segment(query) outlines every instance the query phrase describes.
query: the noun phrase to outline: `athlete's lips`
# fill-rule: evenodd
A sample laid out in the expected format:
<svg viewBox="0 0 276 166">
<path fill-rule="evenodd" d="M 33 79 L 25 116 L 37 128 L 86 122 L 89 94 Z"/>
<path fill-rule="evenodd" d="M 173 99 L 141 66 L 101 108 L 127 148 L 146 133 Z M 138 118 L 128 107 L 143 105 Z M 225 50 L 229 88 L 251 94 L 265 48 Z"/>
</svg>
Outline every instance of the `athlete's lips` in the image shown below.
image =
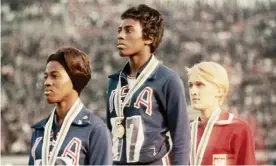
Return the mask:
<svg viewBox="0 0 276 166">
<path fill-rule="evenodd" d="M 44 93 L 45 95 L 49 95 L 49 94 L 53 93 L 53 91 L 48 89 L 45 89 Z"/>
<path fill-rule="evenodd" d="M 120 49 L 127 47 L 124 45 L 117 45 L 117 48 Z"/>
<path fill-rule="evenodd" d="M 192 101 L 199 101 L 201 99 L 197 98 L 192 98 Z"/>
<path fill-rule="evenodd" d="M 126 44 L 122 42 L 117 42 L 117 48 L 125 48 L 126 46 Z"/>
</svg>

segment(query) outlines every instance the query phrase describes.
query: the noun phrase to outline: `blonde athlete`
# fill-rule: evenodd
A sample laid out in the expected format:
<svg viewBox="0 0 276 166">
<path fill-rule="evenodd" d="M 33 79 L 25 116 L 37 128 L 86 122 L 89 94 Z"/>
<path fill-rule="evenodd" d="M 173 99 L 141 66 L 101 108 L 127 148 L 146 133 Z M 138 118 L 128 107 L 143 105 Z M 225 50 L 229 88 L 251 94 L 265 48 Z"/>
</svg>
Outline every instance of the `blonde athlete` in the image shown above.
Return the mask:
<svg viewBox="0 0 276 166">
<path fill-rule="evenodd" d="M 252 132 L 248 124 L 236 117 L 232 114 L 222 109 L 221 107 L 229 89 L 229 82 L 226 70 L 220 65 L 214 62 L 201 62 L 188 69 L 188 76 L 189 92 L 191 103 L 193 110 L 198 110 L 200 113 L 196 120 L 191 123 L 191 134 L 192 138 L 191 142 L 190 165 L 248 165 L 246 164 L 254 165 L 256 164 L 254 146 L 254 140 Z"/>
</svg>

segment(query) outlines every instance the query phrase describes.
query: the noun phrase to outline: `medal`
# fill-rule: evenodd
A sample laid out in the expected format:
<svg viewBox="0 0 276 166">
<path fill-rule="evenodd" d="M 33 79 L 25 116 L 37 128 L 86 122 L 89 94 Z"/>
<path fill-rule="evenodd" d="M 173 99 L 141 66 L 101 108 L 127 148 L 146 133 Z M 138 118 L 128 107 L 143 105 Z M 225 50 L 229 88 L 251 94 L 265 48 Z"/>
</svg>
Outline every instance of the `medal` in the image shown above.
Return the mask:
<svg viewBox="0 0 276 166">
<path fill-rule="evenodd" d="M 116 121 L 116 122 L 113 127 L 112 132 L 113 135 L 118 138 L 122 138 L 123 137 L 125 133 L 125 129 L 123 125 L 122 124 L 122 119 L 124 119 L 123 111 L 128 102 L 136 91 L 141 87 L 150 76 L 157 67 L 159 63 L 157 59 L 153 56 L 149 63 L 138 77 L 136 81 L 134 86 L 130 89 L 129 90 L 122 102 L 121 91 L 121 80 L 122 70 L 120 73 L 119 77 L 119 81 L 118 81 L 115 93 L 115 100 L 114 104 L 116 113 L 118 118 Z"/>
<path fill-rule="evenodd" d="M 115 127 L 112 133 L 113 133 L 113 135 L 119 138 L 122 138 L 124 134 L 125 130 L 123 125 L 122 124 L 122 120 L 118 119 L 117 119 Z"/>
<path fill-rule="evenodd" d="M 119 138 L 122 138 L 124 134 L 125 130 L 122 124 L 117 124 L 114 132 L 114 135 Z"/>
</svg>

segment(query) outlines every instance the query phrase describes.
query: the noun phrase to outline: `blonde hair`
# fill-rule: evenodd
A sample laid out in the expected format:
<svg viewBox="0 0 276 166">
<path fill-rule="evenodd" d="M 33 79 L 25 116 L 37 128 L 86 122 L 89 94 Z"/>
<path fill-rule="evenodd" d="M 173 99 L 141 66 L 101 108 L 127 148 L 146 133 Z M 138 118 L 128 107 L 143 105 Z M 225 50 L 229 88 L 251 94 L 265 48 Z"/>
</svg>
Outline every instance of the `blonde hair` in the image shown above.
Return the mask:
<svg viewBox="0 0 276 166">
<path fill-rule="evenodd" d="M 190 77 L 191 74 L 194 73 L 198 75 L 205 80 L 216 85 L 219 89 L 223 90 L 223 94 L 219 101 L 222 106 L 222 104 L 223 102 L 226 95 L 227 95 L 229 88 L 229 81 L 227 72 L 220 64 L 213 62 L 201 62 L 197 64 L 196 64 L 191 68 L 187 68 L 186 66 L 186 69 L 188 73 L 188 77 Z"/>
</svg>

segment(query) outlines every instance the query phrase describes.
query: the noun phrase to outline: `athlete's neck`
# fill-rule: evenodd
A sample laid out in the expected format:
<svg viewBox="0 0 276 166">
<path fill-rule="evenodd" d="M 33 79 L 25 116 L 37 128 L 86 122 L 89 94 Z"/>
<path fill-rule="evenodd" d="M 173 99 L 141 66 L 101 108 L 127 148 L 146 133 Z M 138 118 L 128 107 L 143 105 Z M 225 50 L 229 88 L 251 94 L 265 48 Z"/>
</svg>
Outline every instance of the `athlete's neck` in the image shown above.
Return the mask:
<svg viewBox="0 0 276 166">
<path fill-rule="evenodd" d="M 145 51 L 142 53 L 131 56 L 130 57 L 129 63 L 130 67 L 130 71 L 129 76 L 133 77 L 137 77 L 136 76 L 142 66 L 148 61 L 151 56 L 151 53 L 146 51 Z"/>
<path fill-rule="evenodd" d="M 219 107 L 220 106 L 216 105 L 208 109 L 200 110 L 200 116 L 199 114 L 202 123 L 204 123 L 208 122 L 208 121 L 212 115 L 214 111 L 215 112 Z"/>
<path fill-rule="evenodd" d="M 71 108 L 75 102 L 78 98 L 78 94 L 77 93 L 70 96 L 64 100 L 60 102 L 56 103 L 56 108 L 57 120 L 58 126 L 62 126 L 61 125 L 67 113 Z"/>
</svg>

